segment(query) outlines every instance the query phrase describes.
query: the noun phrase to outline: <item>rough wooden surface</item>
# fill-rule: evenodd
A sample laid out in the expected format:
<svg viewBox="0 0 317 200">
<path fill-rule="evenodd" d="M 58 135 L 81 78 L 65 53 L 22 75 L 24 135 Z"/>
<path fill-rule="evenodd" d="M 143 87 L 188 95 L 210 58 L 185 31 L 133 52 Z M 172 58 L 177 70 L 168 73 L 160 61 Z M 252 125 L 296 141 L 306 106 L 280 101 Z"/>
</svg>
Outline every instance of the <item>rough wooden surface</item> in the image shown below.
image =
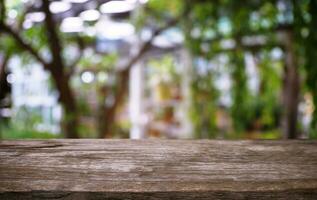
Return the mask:
<svg viewBox="0 0 317 200">
<path fill-rule="evenodd" d="M 66 140 L 30 140 L 28 141 L 0 141 L 0 199 L 125 199 L 317 199 L 317 141 L 216 141 L 200 140 L 196 141 L 188 140 Z"/>
</svg>

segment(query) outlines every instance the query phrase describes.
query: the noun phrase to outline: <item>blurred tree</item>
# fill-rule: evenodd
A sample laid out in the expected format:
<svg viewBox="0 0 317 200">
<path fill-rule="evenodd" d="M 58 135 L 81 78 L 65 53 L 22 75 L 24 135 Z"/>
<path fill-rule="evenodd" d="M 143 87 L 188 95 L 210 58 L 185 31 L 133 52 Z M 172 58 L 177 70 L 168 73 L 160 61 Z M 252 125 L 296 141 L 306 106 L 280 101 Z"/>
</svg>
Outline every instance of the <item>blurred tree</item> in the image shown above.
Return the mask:
<svg viewBox="0 0 317 200">
<path fill-rule="evenodd" d="M 145 8 L 147 12 L 140 16 L 138 20 L 139 25 L 144 26 L 148 23 L 155 18 L 158 22 L 158 27 L 155 27 L 149 39 L 145 43 L 141 44 L 138 50 L 129 60 L 125 65 L 120 67 L 122 70 L 116 72 L 115 76 L 117 81 L 115 85 L 114 103 L 110 106 L 105 105 L 103 109 L 104 113 L 102 116 L 107 123 L 106 123 L 101 126 L 103 130 L 100 131 L 100 137 L 106 137 L 108 138 L 113 136 L 112 129 L 115 124 L 115 115 L 119 107 L 122 103 L 127 94 L 130 70 L 134 64 L 136 64 L 142 57 L 151 47 L 153 39 L 169 28 L 177 25 L 181 21 L 183 17 L 187 15 L 188 11 L 189 10 L 179 4 L 179 1 L 175 1 L 165 2 L 167 1 L 159 2 L 154 0 L 149 2 L 149 7 Z M 166 9 L 164 13 L 160 13 L 165 6 L 166 6 L 170 9 Z M 179 7 L 174 7 L 175 4 L 180 5 Z M 163 15 L 165 13 L 171 14 L 173 15 Z M 141 20 L 145 18 L 145 16 L 148 21 Z"/>
<path fill-rule="evenodd" d="M 282 130 L 285 138 L 296 138 L 299 134 L 297 129 L 298 121 L 298 108 L 301 92 L 301 74 L 304 69 L 307 89 L 312 94 L 315 108 L 317 104 L 317 82 L 316 57 L 317 35 L 315 30 L 317 25 L 317 6 L 315 0 L 270 0 L 266 1 L 250 0 L 243 3 L 232 0 L 226 0 L 208 1 L 204 0 L 192 1 L 173 1 L 151 0 L 144 8 L 142 14 L 136 17 L 139 30 L 146 26 L 154 29 L 150 39 L 138 47 L 136 51 L 126 63 L 117 70 L 112 71 L 115 82 L 111 87 L 103 85 L 99 87 L 99 137 L 112 137 L 112 130 L 115 123 L 115 115 L 126 97 L 130 69 L 151 47 L 153 39 L 170 27 L 175 26 L 185 32 L 186 46 L 196 58 L 201 57 L 209 62 L 220 55 L 227 55 L 229 59 L 227 64 L 230 68 L 231 80 L 231 95 L 232 105 L 230 109 L 234 127 L 239 132 L 243 132 L 251 127 L 255 120 L 261 119 L 262 124 L 275 124 L 270 119 L 280 118 L 272 115 L 279 115 L 278 105 L 282 105 Z M 45 23 L 25 31 L 21 29 L 24 12 L 20 14 L 21 21 L 12 27 L 5 21 L 6 11 L 5 1 L 0 1 L 0 32 L 7 34 L 0 41 L 7 49 L 12 46 L 20 54 L 24 51 L 28 52 L 35 60 L 43 65 L 45 69 L 49 71 L 60 95 L 60 101 L 64 108 L 66 116 L 66 124 L 65 129 L 68 137 L 78 137 L 77 127 L 80 113 L 70 82 L 75 67 L 82 54 L 69 65 L 63 58 L 63 35 L 58 32 L 54 21 L 49 9 L 49 1 L 42 0 L 41 10 L 46 14 Z M 193 119 L 198 132 L 202 129 L 210 131 L 208 137 L 216 137 L 212 132 L 216 132 L 215 121 L 219 95 L 214 85 L 215 75 L 211 70 L 203 76 L 194 68 L 192 88 L 193 100 Z M 257 97 L 252 96 L 249 86 L 249 79 L 246 67 L 246 52 L 261 56 L 258 72 L 261 80 Z M 281 65 L 273 62 L 271 57 L 262 58 L 278 47 L 283 52 L 280 61 L 285 67 L 282 75 L 275 70 Z M 312 133 L 317 134 L 317 115 L 315 110 L 311 125 Z M 47 48 L 51 55 L 51 60 L 47 61 L 39 51 Z M 72 38 L 80 49 L 85 48 L 80 37 Z M 113 96 L 113 103 L 106 106 L 105 101 L 108 96 Z M 32 34 L 39 36 L 39 42 L 30 40 Z M 277 97 L 279 92 L 283 98 Z M 13 38 L 16 44 L 11 44 Z M 200 115 L 203 110 L 204 115 Z"/>
<path fill-rule="evenodd" d="M 252 0 L 242 3 L 234 0 L 220 1 L 202 1 L 187 2 L 190 10 L 182 22 L 186 39 L 187 46 L 195 56 L 203 57 L 207 60 L 213 59 L 220 54 L 226 54 L 230 56 L 232 71 L 232 102 L 231 113 L 235 129 L 241 132 L 247 129 L 250 125 L 250 120 L 256 120 L 257 111 L 261 115 L 259 119 L 266 120 L 263 124 L 267 123 L 268 110 L 272 119 L 283 118 L 279 120 L 272 120 L 276 123 L 280 121 L 284 138 L 299 138 L 298 123 L 298 108 L 302 88 L 301 77 L 302 71 L 306 71 L 306 85 L 312 95 L 315 107 L 317 106 L 316 53 L 315 49 L 317 45 L 317 35 L 315 30 L 317 25 L 317 3 L 313 0 L 298 1 L 294 0 L 272 0 L 264 1 Z M 254 98 L 250 94 L 245 66 L 246 51 L 262 55 L 266 52 L 274 53 L 275 49 L 282 49 L 282 58 L 279 62 L 283 62 L 284 70 L 282 74 L 273 72 L 272 68 L 279 68 L 280 64 L 271 61 L 264 64 L 260 64 L 261 86 L 258 98 L 261 103 L 261 113 L 254 106 Z M 173 15 L 174 12 L 168 9 L 178 4 L 160 3 L 153 1 L 164 15 Z M 311 133 L 316 135 L 317 113 L 315 108 L 311 125 Z M 204 104 L 206 108 L 210 105 L 217 106 L 213 97 Z M 215 117 L 211 109 L 207 118 L 211 119 Z M 213 84 L 209 84 L 209 92 L 213 92 Z M 203 104 L 194 99 L 193 103 L 200 106 Z M 273 74 L 267 75 L 263 74 L 267 70 Z M 197 96 L 199 87 L 194 87 Z M 277 76 L 280 81 L 270 79 Z M 279 92 L 283 98 L 277 97 Z M 282 105 L 282 109 L 278 109 L 278 105 Z M 199 120 L 204 121 L 203 116 Z M 275 84 L 274 88 L 270 81 Z"/>
<path fill-rule="evenodd" d="M 69 80 L 69 76 L 66 71 L 64 62 L 61 56 L 62 49 L 55 25 L 53 20 L 51 11 L 49 9 L 49 1 L 43 0 L 42 3 L 42 9 L 46 16 L 45 19 L 45 25 L 48 36 L 47 40 L 49 49 L 52 56 L 51 61 L 47 61 L 40 55 L 38 50 L 23 38 L 21 26 L 17 26 L 18 30 L 14 30 L 10 25 L 6 24 L 5 20 L 6 12 L 6 6 L 4 1 L 1 1 L 1 12 L 0 31 L 8 35 L 13 38 L 18 46 L 23 50 L 31 54 L 36 61 L 43 65 L 44 69 L 48 70 L 52 77 L 60 96 L 59 100 L 63 106 L 65 111 L 65 136 L 69 138 L 79 138 L 77 131 L 78 123 L 78 113 L 75 98 L 73 93 L 70 87 Z M 45 35 L 44 33 L 40 33 L 41 35 Z M 22 22 L 24 17 L 22 16 Z M 33 35 L 32 37 L 37 37 Z"/>
<path fill-rule="evenodd" d="M 236 130 L 241 131 L 245 130 L 248 126 L 249 120 L 255 116 L 256 109 L 251 104 L 248 86 L 248 77 L 246 76 L 244 59 L 246 51 L 256 52 L 271 51 L 278 47 L 283 50 L 285 70 L 283 75 L 278 78 L 283 79 L 281 106 L 283 106 L 283 111 L 282 128 L 284 136 L 288 138 L 294 138 L 298 137 L 297 125 L 298 109 L 301 85 L 300 80 L 300 74 L 303 56 L 300 52 L 306 48 L 306 68 L 308 83 L 308 87 L 313 94 L 315 93 L 314 85 L 316 85 L 314 69 L 315 55 L 313 50 L 316 46 L 315 39 L 314 30 L 316 26 L 315 17 L 316 2 L 312 0 L 302 1 L 280 0 L 261 1 L 251 0 L 242 4 L 236 1 L 199 1 L 191 2 L 191 13 L 186 17 L 187 23 L 190 27 L 187 36 L 187 45 L 195 55 L 203 56 L 207 59 L 211 59 L 217 55 L 230 52 L 226 55 L 231 55 L 232 67 L 232 78 L 233 82 L 232 89 L 232 116 Z M 300 40 L 302 36 L 305 32 L 309 32 L 309 40 Z M 261 106 L 270 107 L 272 104 L 267 101 Z M 261 68 L 270 68 L 272 64 L 261 65 Z M 296 16 L 304 19 L 300 22 L 296 21 Z M 312 124 L 316 124 L 316 113 Z M 280 112 L 276 110 L 271 114 Z"/>
<path fill-rule="evenodd" d="M 32 27 L 28 30 L 23 30 L 21 25 L 24 20 L 24 13 L 21 17 L 21 22 L 18 22 L 18 26 L 14 28 L 10 25 L 6 23 L 6 6 L 5 1 L 1 1 L 0 8 L 1 13 L 0 28 L 0 32 L 4 33 L 14 40 L 20 49 L 27 52 L 38 62 L 43 65 L 44 69 L 50 72 L 53 81 L 60 95 L 59 100 L 64 107 L 65 115 L 63 120 L 65 125 L 64 128 L 65 136 L 69 138 L 79 138 L 78 130 L 79 116 L 80 114 L 73 89 L 71 88 L 70 81 L 76 66 L 81 58 L 81 54 L 69 65 L 67 65 L 62 53 L 65 47 L 62 44 L 62 37 L 57 28 L 58 24 L 54 21 L 53 16 L 49 8 L 50 1 L 42 0 L 41 10 L 45 13 L 45 19 L 44 23 L 36 27 Z M 151 37 L 148 41 L 141 45 L 137 52 L 122 66 L 120 66 L 120 70 L 116 70 L 114 74 L 116 82 L 111 90 L 113 90 L 113 104 L 108 106 L 104 102 L 100 108 L 102 111 L 99 121 L 101 123 L 99 133 L 99 138 L 112 137 L 112 129 L 115 123 L 115 115 L 119 107 L 122 103 L 127 93 L 129 74 L 131 68 L 150 48 L 154 38 L 168 28 L 174 26 L 178 21 L 181 16 L 173 17 L 169 16 L 164 18 L 165 23 L 160 23 L 153 32 Z M 47 61 L 42 56 L 40 52 L 42 48 L 50 50 L 51 60 Z M 28 41 L 28 39 L 36 37 L 44 37 L 43 44 L 34 44 L 34 41 Z M 76 41 L 78 46 L 82 51 L 83 47 L 83 40 L 78 36 Z M 22 8 L 23 12 L 27 12 L 28 8 Z M 29 37 L 25 37 L 24 34 L 30 33 Z M 14 50 L 19 49 L 15 45 Z"/>
</svg>

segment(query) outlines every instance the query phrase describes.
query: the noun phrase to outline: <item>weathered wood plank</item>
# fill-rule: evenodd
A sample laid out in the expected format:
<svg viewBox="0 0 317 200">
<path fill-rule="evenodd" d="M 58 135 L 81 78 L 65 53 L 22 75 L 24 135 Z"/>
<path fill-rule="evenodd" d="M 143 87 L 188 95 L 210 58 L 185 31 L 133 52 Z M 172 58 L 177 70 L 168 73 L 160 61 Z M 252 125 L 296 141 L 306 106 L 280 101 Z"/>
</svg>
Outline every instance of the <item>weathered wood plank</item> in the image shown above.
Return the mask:
<svg viewBox="0 0 317 200">
<path fill-rule="evenodd" d="M 25 141 L 0 141 L 0 199 L 234 199 L 317 199 L 317 141 L 237 141 L 179 140 L 29 140 Z"/>
</svg>

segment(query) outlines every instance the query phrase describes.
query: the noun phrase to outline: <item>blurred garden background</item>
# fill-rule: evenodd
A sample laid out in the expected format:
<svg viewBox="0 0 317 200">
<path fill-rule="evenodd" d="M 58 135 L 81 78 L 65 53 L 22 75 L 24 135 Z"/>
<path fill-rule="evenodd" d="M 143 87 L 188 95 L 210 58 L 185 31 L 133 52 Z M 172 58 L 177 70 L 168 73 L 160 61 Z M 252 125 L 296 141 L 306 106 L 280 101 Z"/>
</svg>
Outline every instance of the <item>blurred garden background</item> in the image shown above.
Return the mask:
<svg viewBox="0 0 317 200">
<path fill-rule="evenodd" d="M 6 0 L 0 0 L 0 138 L 5 139 L 30 138 L 130 138 L 134 139 L 147 138 L 248 139 L 317 138 L 317 33 L 317 0 L 311 0 L 191 0 Z"/>
</svg>

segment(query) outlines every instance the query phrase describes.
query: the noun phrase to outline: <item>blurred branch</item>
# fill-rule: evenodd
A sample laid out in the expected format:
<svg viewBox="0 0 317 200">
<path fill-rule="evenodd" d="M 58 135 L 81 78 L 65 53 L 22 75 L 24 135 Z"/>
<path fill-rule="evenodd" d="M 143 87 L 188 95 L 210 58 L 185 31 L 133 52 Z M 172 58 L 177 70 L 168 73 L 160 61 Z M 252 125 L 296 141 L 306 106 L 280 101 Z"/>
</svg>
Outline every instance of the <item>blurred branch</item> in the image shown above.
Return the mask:
<svg viewBox="0 0 317 200">
<path fill-rule="evenodd" d="M 18 45 L 19 46 L 30 54 L 40 63 L 41 63 L 46 69 L 48 65 L 45 61 L 35 49 L 33 46 L 25 41 L 24 40 L 24 39 L 17 33 L 21 31 L 23 27 L 22 27 L 24 19 L 27 13 L 30 9 L 30 7 L 26 7 L 21 15 L 21 19 L 18 23 L 17 25 L 17 29 L 15 31 L 12 27 L 12 25 L 10 26 L 5 23 L 5 17 L 6 13 L 5 4 L 5 0 L 0 0 L 0 8 L 1 12 L 0 25 L 0 33 L 4 33 L 10 36 L 15 40 Z"/>
<path fill-rule="evenodd" d="M 33 45 L 29 44 L 23 40 L 23 38 L 11 28 L 7 25 L 3 23 L 0 22 L 0 32 L 3 32 L 9 35 L 16 41 L 19 46 L 28 52 L 39 62 L 45 66 L 47 66 L 47 64 L 45 61 L 32 46 Z"/>
<path fill-rule="evenodd" d="M 159 28 L 154 31 L 150 39 L 142 45 L 141 46 L 138 52 L 134 55 L 132 57 L 123 67 L 122 70 L 121 70 L 117 72 L 117 76 L 119 81 L 118 83 L 118 87 L 114 97 L 114 104 L 110 107 L 104 107 L 104 123 L 108 123 L 103 125 L 105 126 L 105 127 L 103 131 L 100 136 L 101 138 L 110 137 L 112 124 L 114 121 L 115 115 L 118 108 L 121 104 L 124 99 L 126 93 L 128 88 L 128 85 L 130 70 L 135 63 L 139 61 L 146 52 L 151 48 L 152 42 L 156 36 L 160 35 L 162 32 L 171 27 L 177 24 L 182 18 L 188 14 L 189 10 L 190 9 L 185 9 L 183 13 L 183 14 L 176 18 L 174 18 L 168 21 L 164 27 Z"/>
<path fill-rule="evenodd" d="M 55 70 L 60 69 L 62 68 L 63 64 L 61 53 L 62 49 L 59 37 L 58 36 L 52 14 L 49 9 L 49 6 L 50 2 L 46 0 L 42 0 L 42 9 L 46 16 L 45 19 L 45 26 L 47 31 L 48 39 L 48 45 L 50 50 L 52 54 L 52 63 L 54 63 L 55 67 L 54 65 Z"/>
<path fill-rule="evenodd" d="M 26 7 L 23 11 L 21 15 L 21 19 L 18 23 L 17 26 L 17 30 L 22 30 L 23 28 L 24 18 L 25 20 L 26 15 L 29 11 L 30 7 Z"/>
<path fill-rule="evenodd" d="M 158 29 L 154 31 L 150 39 L 142 45 L 140 49 L 137 54 L 132 57 L 129 61 L 123 68 L 123 70 L 119 72 L 120 82 L 120 86 L 117 93 L 116 94 L 115 99 L 115 103 L 114 107 L 117 107 L 121 102 L 127 89 L 127 79 L 129 78 L 129 74 L 130 70 L 135 63 L 140 60 L 141 57 L 150 49 L 152 42 L 156 36 L 160 35 L 162 32 L 171 27 L 175 25 L 176 25 L 179 20 L 179 18 L 175 19 L 173 19 L 168 22 L 165 26 Z"/>
<path fill-rule="evenodd" d="M 162 27 L 155 30 L 152 35 L 150 39 L 141 45 L 141 46 L 138 52 L 134 55 L 132 57 L 123 67 L 122 70 L 118 71 L 117 74 L 119 80 L 118 85 L 117 91 L 116 91 L 114 99 L 114 103 L 110 108 L 106 108 L 105 111 L 106 118 L 108 123 L 112 121 L 115 115 L 117 109 L 124 99 L 126 93 L 128 88 L 128 82 L 129 78 L 130 70 L 134 64 L 138 62 L 147 51 L 151 48 L 152 42 L 155 38 L 155 37 L 159 35 L 167 29 L 171 27 L 176 25 L 182 18 L 188 14 L 190 9 L 186 7 L 185 8 L 182 14 L 176 18 L 171 19 L 167 22 L 165 26 Z M 109 130 L 104 130 L 107 131 L 100 136 L 101 137 L 110 137 L 106 134 L 108 134 Z"/>
</svg>

